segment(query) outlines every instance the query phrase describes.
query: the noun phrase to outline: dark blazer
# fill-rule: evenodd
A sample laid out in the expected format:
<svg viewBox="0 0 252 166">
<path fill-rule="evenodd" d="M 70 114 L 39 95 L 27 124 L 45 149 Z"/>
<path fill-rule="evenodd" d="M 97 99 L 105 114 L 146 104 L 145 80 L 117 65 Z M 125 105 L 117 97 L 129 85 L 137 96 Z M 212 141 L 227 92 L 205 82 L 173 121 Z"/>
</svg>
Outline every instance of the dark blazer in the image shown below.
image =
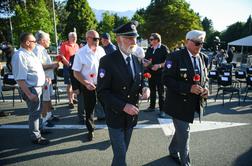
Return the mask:
<svg viewBox="0 0 252 166">
<path fill-rule="evenodd" d="M 166 61 L 162 77 L 163 84 L 167 87 L 166 98 L 163 109 L 166 113 L 175 118 L 181 120 L 192 123 L 194 118 L 194 112 L 199 113 L 201 119 L 204 109 L 205 99 L 203 99 L 198 95 L 192 94 L 190 91 L 192 85 L 194 84 L 193 79 L 194 75 L 195 75 L 192 62 L 189 54 L 186 48 L 178 51 L 174 52 L 170 55 L 168 57 Z M 208 88 L 207 69 L 205 64 L 203 55 L 200 54 L 200 59 L 201 77 L 200 86 Z"/>
<path fill-rule="evenodd" d="M 164 63 L 168 55 L 168 50 L 167 46 L 166 46 L 162 44 L 161 44 L 160 48 L 157 48 L 153 54 L 154 49 L 150 47 L 147 48 L 145 55 L 145 59 L 149 59 L 148 60 L 152 59 L 152 65 L 163 63 Z M 162 73 L 162 69 L 159 69 L 156 71 L 151 70 L 151 68 L 152 66 L 148 67 L 147 66 L 147 71 L 151 73 L 150 74 L 154 77 L 151 78 L 155 78 L 156 75 L 157 77 L 157 75 L 161 77 Z"/>
<path fill-rule="evenodd" d="M 132 104 L 138 107 L 139 95 L 142 89 L 143 83 L 142 75 L 143 67 L 136 57 L 132 55 L 132 59 L 134 64 L 134 68 L 135 74 L 134 81 L 130 81 L 132 80 L 129 75 L 127 69 L 126 63 L 120 51 L 116 49 L 113 53 L 103 57 L 100 60 L 98 75 L 98 79 L 97 90 L 98 98 L 101 102 L 104 107 L 106 118 L 107 125 L 112 128 L 127 128 L 134 127 L 137 123 L 138 116 L 133 116 L 126 114 L 123 110 L 124 106 L 128 103 Z"/>
</svg>

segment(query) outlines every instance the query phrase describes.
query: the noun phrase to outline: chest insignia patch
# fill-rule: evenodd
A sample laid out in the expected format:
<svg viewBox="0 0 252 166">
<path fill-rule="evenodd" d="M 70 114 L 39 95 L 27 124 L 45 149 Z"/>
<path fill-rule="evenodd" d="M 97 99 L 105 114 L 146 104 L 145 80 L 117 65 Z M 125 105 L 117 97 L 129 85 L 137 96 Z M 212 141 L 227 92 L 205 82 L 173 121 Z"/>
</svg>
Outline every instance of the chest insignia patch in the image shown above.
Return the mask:
<svg viewBox="0 0 252 166">
<path fill-rule="evenodd" d="M 99 77 L 102 78 L 105 76 L 105 69 L 101 68 L 100 70 L 99 68 Z"/>
<path fill-rule="evenodd" d="M 168 60 L 166 62 L 166 66 L 169 70 L 172 66 L 172 61 Z"/>
</svg>

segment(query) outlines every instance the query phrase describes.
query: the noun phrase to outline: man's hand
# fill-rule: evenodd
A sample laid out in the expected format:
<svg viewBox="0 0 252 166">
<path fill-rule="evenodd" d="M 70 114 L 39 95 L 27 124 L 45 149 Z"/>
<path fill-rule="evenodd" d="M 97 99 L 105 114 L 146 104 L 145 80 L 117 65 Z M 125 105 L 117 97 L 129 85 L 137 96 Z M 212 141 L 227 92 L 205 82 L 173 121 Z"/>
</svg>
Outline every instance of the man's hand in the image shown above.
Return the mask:
<svg viewBox="0 0 252 166">
<path fill-rule="evenodd" d="M 207 98 L 209 93 L 208 94 L 209 90 L 207 88 L 203 88 L 203 92 L 201 93 L 201 97 L 205 98 L 206 99 Z"/>
<path fill-rule="evenodd" d="M 142 95 L 140 99 L 145 100 L 147 100 L 150 96 L 150 89 L 148 87 L 144 87 L 142 90 Z"/>
<path fill-rule="evenodd" d="M 96 89 L 96 87 L 93 83 L 89 82 L 85 84 L 85 86 L 88 90 L 92 91 Z"/>
<path fill-rule="evenodd" d="M 139 113 L 139 109 L 138 108 L 131 104 L 126 104 L 123 110 L 125 112 L 128 114 L 134 116 L 132 115 L 137 115 Z"/>
<path fill-rule="evenodd" d="M 195 84 L 191 86 L 191 88 L 190 92 L 197 95 L 201 94 L 203 92 L 203 88 L 200 86 L 196 84 Z"/>
<path fill-rule="evenodd" d="M 59 63 L 53 63 L 53 69 L 55 69 L 59 67 Z"/>
<path fill-rule="evenodd" d="M 32 93 L 29 95 L 28 96 L 29 100 L 33 101 L 34 102 L 38 101 L 38 97 Z"/>
<path fill-rule="evenodd" d="M 159 64 L 155 64 L 155 66 L 154 64 L 152 68 L 150 68 L 154 71 L 157 71 L 160 67 L 160 65 Z"/>
<path fill-rule="evenodd" d="M 151 61 L 147 59 L 144 59 L 142 60 L 144 67 L 148 67 L 152 62 Z"/>
</svg>

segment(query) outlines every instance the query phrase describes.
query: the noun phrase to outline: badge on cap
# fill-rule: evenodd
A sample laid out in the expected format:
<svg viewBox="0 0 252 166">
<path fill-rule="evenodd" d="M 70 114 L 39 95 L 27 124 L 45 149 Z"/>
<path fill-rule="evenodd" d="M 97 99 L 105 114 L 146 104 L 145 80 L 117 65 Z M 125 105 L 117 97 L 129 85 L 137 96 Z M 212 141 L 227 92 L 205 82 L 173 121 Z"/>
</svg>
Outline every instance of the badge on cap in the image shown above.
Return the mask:
<svg viewBox="0 0 252 166">
<path fill-rule="evenodd" d="M 168 60 L 166 62 L 166 66 L 169 70 L 172 66 L 172 61 Z"/>
<path fill-rule="evenodd" d="M 105 70 L 101 68 L 99 71 L 99 77 L 102 78 L 105 76 Z"/>
</svg>

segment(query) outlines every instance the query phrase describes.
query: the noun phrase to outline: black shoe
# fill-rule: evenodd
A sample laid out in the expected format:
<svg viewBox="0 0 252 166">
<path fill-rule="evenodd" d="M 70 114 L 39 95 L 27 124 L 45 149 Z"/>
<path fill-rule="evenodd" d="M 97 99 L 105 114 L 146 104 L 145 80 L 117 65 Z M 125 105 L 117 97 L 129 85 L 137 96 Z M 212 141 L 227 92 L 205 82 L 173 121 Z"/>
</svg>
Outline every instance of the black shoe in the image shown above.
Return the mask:
<svg viewBox="0 0 252 166">
<path fill-rule="evenodd" d="M 176 163 L 180 165 L 181 165 L 181 163 L 180 158 L 172 155 L 169 155 L 170 158 Z"/>
<path fill-rule="evenodd" d="M 74 99 L 73 100 L 73 104 L 78 104 L 78 100 Z"/>
<path fill-rule="evenodd" d="M 55 126 L 51 121 L 47 120 L 46 128 L 47 127 L 54 127 Z"/>
<path fill-rule="evenodd" d="M 91 141 L 93 140 L 94 136 L 94 132 L 88 132 L 88 140 Z"/>
<path fill-rule="evenodd" d="M 74 104 L 73 103 L 69 103 L 69 107 L 70 109 L 74 109 Z"/>
<path fill-rule="evenodd" d="M 57 117 L 53 115 L 52 115 L 50 120 L 53 121 L 58 122 L 60 119 Z"/>
<path fill-rule="evenodd" d="M 40 129 L 40 133 L 43 135 L 51 134 L 52 132 L 48 130 L 44 129 Z"/>
<path fill-rule="evenodd" d="M 41 137 L 35 140 L 32 140 L 33 145 L 34 144 L 43 145 L 47 145 L 51 142 L 45 138 Z"/>
<path fill-rule="evenodd" d="M 142 111 L 146 112 L 151 112 L 155 111 L 155 108 L 152 108 L 150 107 L 145 110 Z"/>
</svg>

